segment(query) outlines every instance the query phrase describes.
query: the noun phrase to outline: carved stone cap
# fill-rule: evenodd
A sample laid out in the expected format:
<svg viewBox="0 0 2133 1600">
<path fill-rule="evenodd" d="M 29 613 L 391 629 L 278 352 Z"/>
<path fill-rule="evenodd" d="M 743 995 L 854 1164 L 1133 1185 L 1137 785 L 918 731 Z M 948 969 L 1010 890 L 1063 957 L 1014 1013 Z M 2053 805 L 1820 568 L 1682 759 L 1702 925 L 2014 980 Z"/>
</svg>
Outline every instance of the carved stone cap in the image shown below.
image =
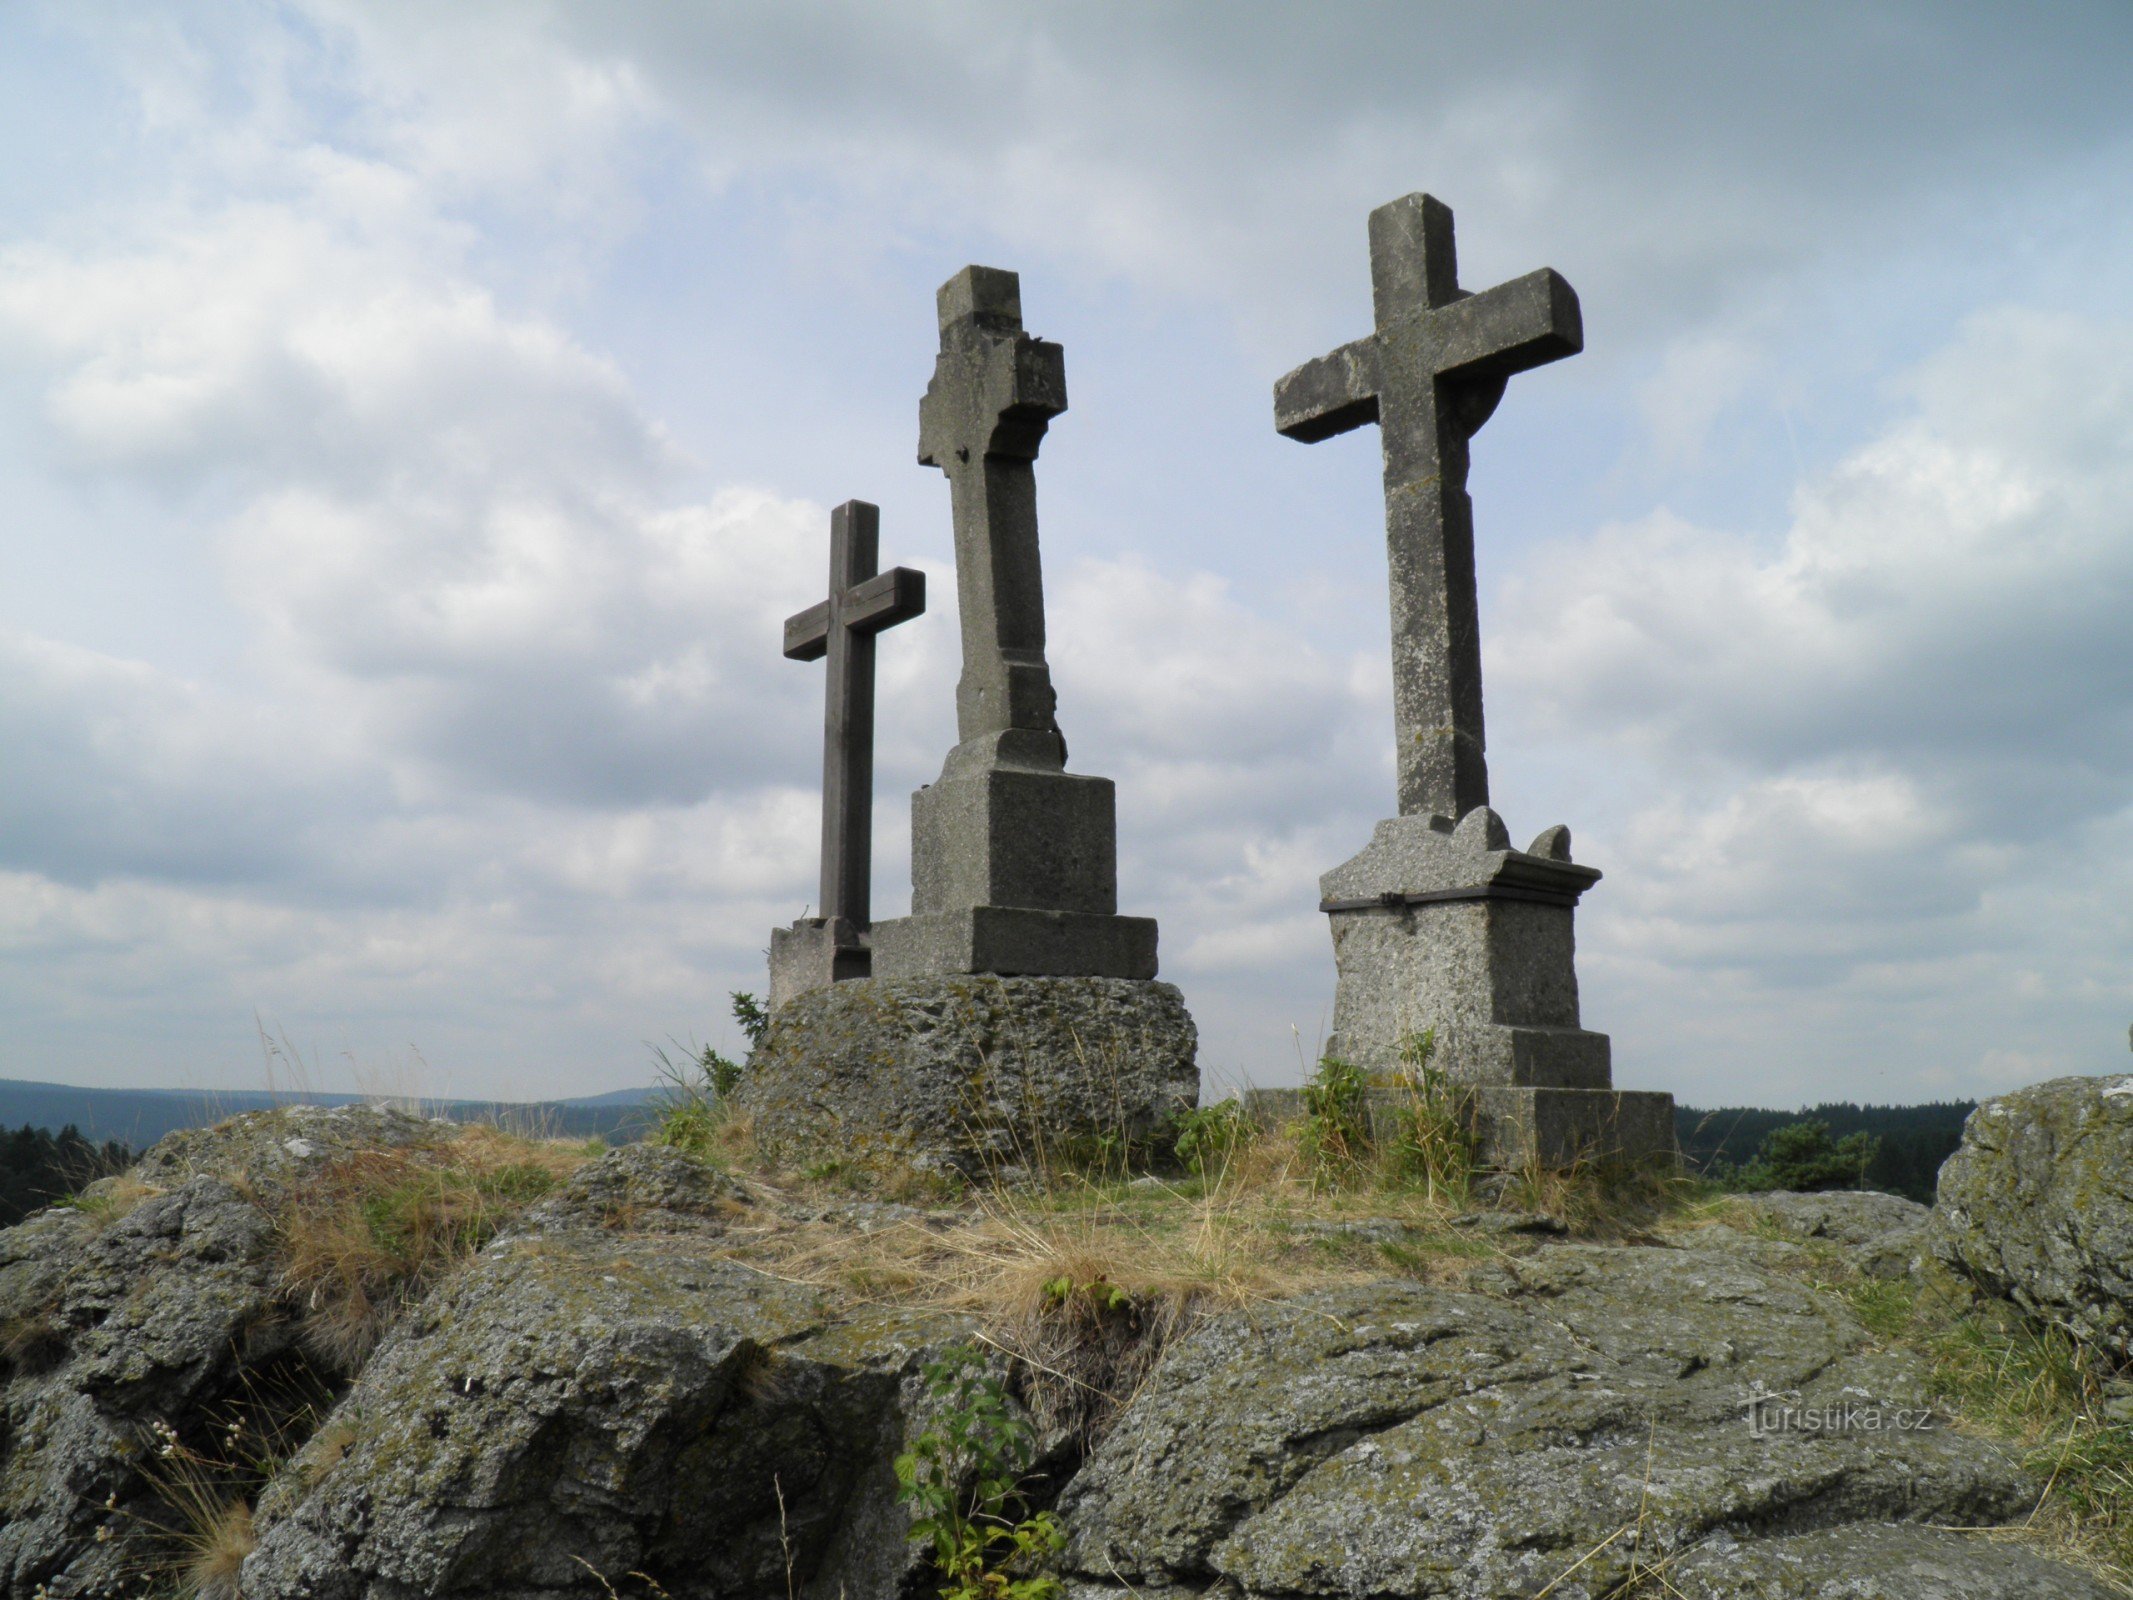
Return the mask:
<svg viewBox="0 0 2133 1600">
<path fill-rule="evenodd" d="M 937 292 L 938 323 L 944 331 L 962 322 L 975 322 L 1002 330 L 1019 331 L 1023 325 L 1017 272 L 970 264 L 944 283 Z"/>
<path fill-rule="evenodd" d="M 1571 901 L 1601 878 L 1599 870 L 1571 862 L 1569 828 L 1559 825 L 1543 830 L 1527 851 L 1512 850 L 1502 817 L 1484 805 L 1455 823 L 1442 816 L 1403 816 L 1378 822 L 1372 841 L 1362 852 L 1320 878 L 1321 897 L 1327 902 L 1350 902 L 1418 895 L 1450 898 L 1448 891 L 1473 891 L 1476 898 L 1503 891 L 1526 891 L 1533 898 L 1565 896 Z"/>
</svg>

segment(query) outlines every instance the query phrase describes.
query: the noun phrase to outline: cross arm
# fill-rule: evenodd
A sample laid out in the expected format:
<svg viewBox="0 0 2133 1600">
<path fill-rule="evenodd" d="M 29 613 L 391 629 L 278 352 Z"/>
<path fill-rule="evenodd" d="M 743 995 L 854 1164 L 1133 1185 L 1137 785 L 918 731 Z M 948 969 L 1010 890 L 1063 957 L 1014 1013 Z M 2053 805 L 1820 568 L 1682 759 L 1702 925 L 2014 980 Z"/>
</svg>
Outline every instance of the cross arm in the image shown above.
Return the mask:
<svg viewBox="0 0 2133 1600">
<path fill-rule="evenodd" d="M 1434 311 L 1445 329 L 1436 367 L 1440 375 L 1476 381 L 1505 380 L 1514 374 L 1579 353 L 1582 348 L 1581 310 L 1575 290 L 1554 270 L 1545 268 L 1467 297 Z"/>
<path fill-rule="evenodd" d="M 857 583 L 845 594 L 841 614 L 845 625 L 858 632 L 877 632 L 923 614 L 925 607 L 925 576 L 920 570 L 898 567 Z"/>
<path fill-rule="evenodd" d="M 829 604 L 825 600 L 784 620 L 783 653 L 786 658 L 802 661 L 818 660 L 827 653 L 830 627 Z"/>
<path fill-rule="evenodd" d="M 1298 367 L 1277 381 L 1274 389 L 1275 423 L 1278 433 L 1303 442 L 1318 442 L 1377 419 L 1379 378 L 1376 340 L 1364 337 Z"/>
</svg>

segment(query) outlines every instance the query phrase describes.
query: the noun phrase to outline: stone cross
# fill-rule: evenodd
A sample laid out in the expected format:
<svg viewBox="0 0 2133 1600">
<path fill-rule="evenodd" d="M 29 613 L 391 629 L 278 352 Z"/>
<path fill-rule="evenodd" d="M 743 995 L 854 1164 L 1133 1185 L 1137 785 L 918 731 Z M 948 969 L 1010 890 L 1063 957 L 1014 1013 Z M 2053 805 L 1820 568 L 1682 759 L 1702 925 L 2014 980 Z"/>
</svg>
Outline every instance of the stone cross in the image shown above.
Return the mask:
<svg viewBox="0 0 2133 1600">
<path fill-rule="evenodd" d="M 1065 756 L 1055 717 L 1056 699 L 1045 657 L 1045 622 L 1038 542 L 1034 462 L 1051 418 L 1067 409 L 1062 347 L 1024 333 L 1017 274 L 970 265 L 942 286 L 938 296 L 940 352 L 920 409 L 919 462 L 940 468 L 950 480 L 963 665 L 957 691 L 958 737 L 972 757 L 1053 770 L 1063 769 Z"/>
<path fill-rule="evenodd" d="M 1294 370 L 1275 385 L 1276 427 L 1288 437 L 1312 443 L 1375 420 L 1380 424 L 1391 588 L 1393 666 L 1400 813 L 1458 818 L 1488 803 L 1472 509 L 1466 490 L 1470 439 L 1493 412 L 1511 375 L 1581 351 L 1581 308 L 1568 282 L 1546 268 L 1474 295 L 1457 286 L 1452 210 L 1420 192 L 1374 210 L 1369 218 L 1375 331 Z"/>
<path fill-rule="evenodd" d="M 783 655 L 799 661 L 828 657 L 824 743 L 820 913 L 840 944 L 869 925 L 876 633 L 924 613 L 924 573 L 901 567 L 878 573 L 878 507 L 853 499 L 832 511 L 829 597 L 785 621 Z"/>
</svg>

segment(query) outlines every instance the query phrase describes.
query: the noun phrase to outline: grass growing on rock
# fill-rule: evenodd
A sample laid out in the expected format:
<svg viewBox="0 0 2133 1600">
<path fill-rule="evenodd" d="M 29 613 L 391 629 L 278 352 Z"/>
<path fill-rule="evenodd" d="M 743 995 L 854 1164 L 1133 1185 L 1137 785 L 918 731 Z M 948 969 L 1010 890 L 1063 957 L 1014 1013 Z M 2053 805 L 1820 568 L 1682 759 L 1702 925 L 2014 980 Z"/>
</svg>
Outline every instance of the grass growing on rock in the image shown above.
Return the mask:
<svg viewBox="0 0 2133 1600">
<path fill-rule="evenodd" d="M 1990 1531 L 1989 1537 L 2019 1540 L 2094 1572 L 2133 1594 L 2133 1383 L 2061 1329 L 2037 1326 L 2009 1302 L 1982 1297 L 1929 1259 L 1905 1277 L 1879 1277 L 1863 1274 L 1842 1247 L 1823 1240 L 1800 1240 L 1744 1202 L 1730 1198 L 1707 1201 L 1690 1221 L 1720 1225 L 1801 1246 L 1793 1270 L 1817 1287 L 1841 1297 L 1868 1332 L 1887 1347 L 1911 1353 L 1925 1362 L 1935 1396 L 1959 1428 L 1995 1439 L 2017 1452 L 2041 1488 L 2036 1506 L 2024 1523 Z"/>
<path fill-rule="evenodd" d="M 404 1307 L 425 1293 L 442 1275 L 471 1256 L 527 1205 L 551 1192 L 589 1156 L 583 1145 L 529 1139 L 478 1124 L 433 1147 L 363 1151 L 333 1163 L 299 1187 L 279 1209 L 284 1286 L 304 1317 L 306 1341 L 315 1354 L 343 1373 L 358 1368 Z"/>
<path fill-rule="evenodd" d="M 1686 1187 L 1675 1178 L 1588 1166 L 1569 1173 L 1481 1173 L 1437 1084 L 1415 1083 L 1413 1098 L 1371 1115 L 1344 1074 L 1298 1118 L 1273 1126 L 1233 1099 L 1194 1112 L 1176 1136 L 1179 1171 L 1133 1176 L 1110 1145 L 1077 1160 L 1024 1152 L 1013 1180 L 958 1188 L 906 1183 L 901 1204 L 844 1167 L 773 1173 L 750 1160 L 742 1133 L 720 1146 L 728 1164 L 777 1198 L 755 1226 L 731 1230 L 727 1250 L 758 1269 L 846 1296 L 970 1315 L 991 1343 L 1025 1361 L 1047 1419 L 1091 1433 L 1129 1396 L 1168 1340 L 1204 1311 L 1281 1303 L 1316 1289 L 1399 1276 L 1457 1286 L 1481 1263 L 1534 1249 L 1545 1235 L 1620 1238 L 1677 1204 Z"/>
</svg>

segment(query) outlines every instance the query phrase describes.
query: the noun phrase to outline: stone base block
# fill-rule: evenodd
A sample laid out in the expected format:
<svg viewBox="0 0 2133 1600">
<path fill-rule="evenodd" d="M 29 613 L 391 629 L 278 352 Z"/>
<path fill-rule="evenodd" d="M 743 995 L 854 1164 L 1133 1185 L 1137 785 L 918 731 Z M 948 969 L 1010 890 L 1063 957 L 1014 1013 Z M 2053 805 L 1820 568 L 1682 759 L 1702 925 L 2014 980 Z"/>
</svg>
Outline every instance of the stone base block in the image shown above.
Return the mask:
<svg viewBox="0 0 2133 1600">
<path fill-rule="evenodd" d="M 1640 1163 L 1678 1160 L 1672 1095 L 1660 1092 L 1490 1086 L 1475 1088 L 1477 1146 L 1484 1164 L 1511 1170 L 1528 1164 L 1561 1170 L 1587 1161 Z"/>
<path fill-rule="evenodd" d="M 1099 915 L 1117 910 L 1114 784 L 1110 779 L 1010 766 L 986 766 L 962 772 L 954 754 L 941 779 L 912 796 L 913 908 L 922 913 L 970 905 L 1040 906 Z"/>
<path fill-rule="evenodd" d="M 1601 1090 L 1611 1088 L 1611 1044 L 1607 1035 L 1571 1026 L 1452 1025 L 1438 1029 L 1432 1062 L 1461 1081 L 1522 1087 Z"/>
<path fill-rule="evenodd" d="M 1167 1150 L 1176 1120 L 1198 1103 L 1197 1031 L 1178 990 L 1170 984 L 1099 977 L 939 976 L 901 981 L 878 977 L 813 990 L 777 1011 L 748 1065 L 739 1094 L 761 1148 L 792 1166 L 831 1160 L 986 1176 L 1111 1149 L 1134 1153 Z"/>
<path fill-rule="evenodd" d="M 1435 1032 L 1434 1064 L 1463 1082 L 1602 1088 L 1609 1082 L 1606 1037 L 1580 1029 L 1570 907 L 1494 897 L 1339 910 L 1328 916 L 1338 973 L 1332 1024 L 1340 1056 L 1378 1075 L 1399 1071 L 1403 1041 L 1426 1030 Z"/>
<path fill-rule="evenodd" d="M 872 958 L 864 935 L 842 919 L 804 918 L 787 928 L 772 929 L 769 957 L 770 1006 L 773 1010 L 810 990 L 836 982 L 869 976 Z"/>
<path fill-rule="evenodd" d="M 1480 1086 L 1471 1091 L 1476 1157 L 1484 1168 L 1514 1171 L 1530 1165 L 1560 1170 L 1589 1161 L 1634 1163 L 1678 1160 L 1671 1094 L 1580 1089 Z M 1398 1138 L 1407 1127 L 1415 1103 L 1410 1092 L 1394 1088 L 1371 1089 L 1368 1108 L 1374 1133 L 1381 1139 Z M 1306 1112 L 1300 1088 L 1248 1089 L 1245 1104 L 1262 1125 L 1275 1126 L 1300 1118 Z"/>
<path fill-rule="evenodd" d="M 1150 981 L 1157 972 L 1157 925 L 1154 919 L 983 905 L 956 911 L 917 915 L 875 924 L 871 932 L 874 976 L 885 980 L 954 974 L 994 974 L 1004 976 L 1089 977 Z"/>
</svg>

